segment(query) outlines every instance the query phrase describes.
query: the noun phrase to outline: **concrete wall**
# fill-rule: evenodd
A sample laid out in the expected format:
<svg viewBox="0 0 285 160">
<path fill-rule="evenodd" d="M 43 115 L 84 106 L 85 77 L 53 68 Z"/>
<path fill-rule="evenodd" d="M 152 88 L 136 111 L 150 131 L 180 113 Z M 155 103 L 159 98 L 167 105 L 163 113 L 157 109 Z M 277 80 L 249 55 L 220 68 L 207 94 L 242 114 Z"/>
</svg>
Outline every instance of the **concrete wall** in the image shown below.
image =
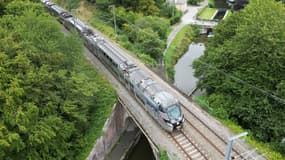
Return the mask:
<svg viewBox="0 0 285 160">
<path fill-rule="evenodd" d="M 89 160 L 104 160 L 105 156 L 111 151 L 113 147 L 119 139 L 124 131 L 128 131 L 126 132 L 137 130 L 138 128 L 131 117 L 128 114 L 128 113 L 122 105 L 118 102 L 114 105 L 113 110 L 111 115 L 110 116 L 106 121 L 103 128 L 102 136 L 97 139 L 95 144 L 92 150 L 89 155 L 86 159 Z M 158 152 L 156 148 L 151 143 L 150 145 L 152 148 L 154 155 L 157 159 L 159 159 Z"/>
<path fill-rule="evenodd" d="M 125 122 L 128 117 L 127 113 L 123 107 L 118 103 L 116 103 L 113 108 L 112 114 L 111 115 L 107 120 L 104 125 L 103 132 L 101 137 L 97 139 L 96 143 L 93 148 L 91 152 L 87 158 L 89 160 L 103 160 L 106 154 L 109 153 L 112 148 L 112 146 L 116 143 L 119 138 L 121 134 L 125 129 L 126 122 L 125 124 Z"/>
</svg>

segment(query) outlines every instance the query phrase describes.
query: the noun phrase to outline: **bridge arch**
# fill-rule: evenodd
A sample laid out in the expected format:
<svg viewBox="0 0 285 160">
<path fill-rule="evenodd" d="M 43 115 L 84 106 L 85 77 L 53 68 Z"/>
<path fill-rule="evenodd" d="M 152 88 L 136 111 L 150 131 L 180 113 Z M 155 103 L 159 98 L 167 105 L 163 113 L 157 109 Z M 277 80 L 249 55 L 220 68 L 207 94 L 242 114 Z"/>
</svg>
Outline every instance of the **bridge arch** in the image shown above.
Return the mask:
<svg viewBox="0 0 285 160">
<path fill-rule="evenodd" d="M 133 119 L 131 118 L 133 117 L 128 116 L 127 118 L 126 116 L 124 127 L 125 125 L 125 130 L 128 131 L 133 131 L 137 129 L 138 128 Z"/>
</svg>

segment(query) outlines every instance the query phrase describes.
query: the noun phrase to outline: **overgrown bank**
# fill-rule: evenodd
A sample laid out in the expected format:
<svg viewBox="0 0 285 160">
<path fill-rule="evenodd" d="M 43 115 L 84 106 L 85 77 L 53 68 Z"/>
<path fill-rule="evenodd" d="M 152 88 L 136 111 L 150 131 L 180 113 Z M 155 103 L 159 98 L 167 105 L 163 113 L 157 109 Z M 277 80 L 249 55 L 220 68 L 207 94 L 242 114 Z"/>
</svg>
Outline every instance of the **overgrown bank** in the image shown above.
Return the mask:
<svg viewBox="0 0 285 160">
<path fill-rule="evenodd" d="M 105 121 L 109 115 L 116 98 L 115 92 L 111 87 L 87 62 L 82 53 L 82 44 L 80 39 L 74 35 L 67 37 L 60 31 L 61 27 L 45 10 L 42 4 L 26 1 L 4 1 L 0 6 L 5 9 L 0 18 L 0 127 L 0 159 L 85 159 L 96 139 L 100 134 Z"/>
</svg>

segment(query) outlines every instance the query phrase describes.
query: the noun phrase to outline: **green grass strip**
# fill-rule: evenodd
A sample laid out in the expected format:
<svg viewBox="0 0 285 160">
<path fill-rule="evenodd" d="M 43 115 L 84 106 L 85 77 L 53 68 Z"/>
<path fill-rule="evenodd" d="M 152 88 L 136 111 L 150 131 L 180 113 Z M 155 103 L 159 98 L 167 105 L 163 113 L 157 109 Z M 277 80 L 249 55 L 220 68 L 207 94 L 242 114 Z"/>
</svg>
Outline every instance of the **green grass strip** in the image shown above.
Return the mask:
<svg viewBox="0 0 285 160">
<path fill-rule="evenodd" d="M 227 11 L 224 18 L 225 19 L 231 16 L 232 15 L 232 11 L 228 10 Z"/>
<path fill-rule="evenodd" d="M 159 156 L 160 160 L 169 160 L 168 156 L 166 151 L 160 148 L 159 151 Z"/>
<path fill-rule="evenodd" d="M 198 19 L 205 20 L 211 20 L 215 13 L 216 13 L 217 9 L 211 8 L 206 8 L 202 10 L 200 14 L 199 12 Z"/>
</svg>

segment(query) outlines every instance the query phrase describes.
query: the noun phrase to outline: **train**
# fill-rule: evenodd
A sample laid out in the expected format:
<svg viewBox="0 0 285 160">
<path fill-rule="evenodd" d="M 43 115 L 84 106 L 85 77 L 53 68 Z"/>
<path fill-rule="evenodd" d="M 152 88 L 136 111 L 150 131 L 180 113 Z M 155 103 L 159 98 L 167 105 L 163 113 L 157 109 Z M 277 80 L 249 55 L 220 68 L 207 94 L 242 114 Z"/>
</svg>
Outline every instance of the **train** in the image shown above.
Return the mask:
<svg viewBox="0 0 285 160">
<path fill-rule="evenodd" d="M 173 96 L 169 93 L 160 85 L 156 82 L 145 72 L 141 69 L 128 58 L 121 53 L 118 49 L 107 40 L 100 36 L 86 24 L 49 0 L 41 0 L 45 7 L 51 15 L 55 16 L 58 20 L 61 23 L 69 30 L 75 30 L 83 40 L 84 44 L 90 51 L 94 55 L 110 70 L 129 90 L 138 101 L 142 104 L 144 108 L 162 128 L 169 132 L 172 132 L 176 130 L 180 130 L 183 128 L 184 118 L 179 101 Z"/>
</svg>

